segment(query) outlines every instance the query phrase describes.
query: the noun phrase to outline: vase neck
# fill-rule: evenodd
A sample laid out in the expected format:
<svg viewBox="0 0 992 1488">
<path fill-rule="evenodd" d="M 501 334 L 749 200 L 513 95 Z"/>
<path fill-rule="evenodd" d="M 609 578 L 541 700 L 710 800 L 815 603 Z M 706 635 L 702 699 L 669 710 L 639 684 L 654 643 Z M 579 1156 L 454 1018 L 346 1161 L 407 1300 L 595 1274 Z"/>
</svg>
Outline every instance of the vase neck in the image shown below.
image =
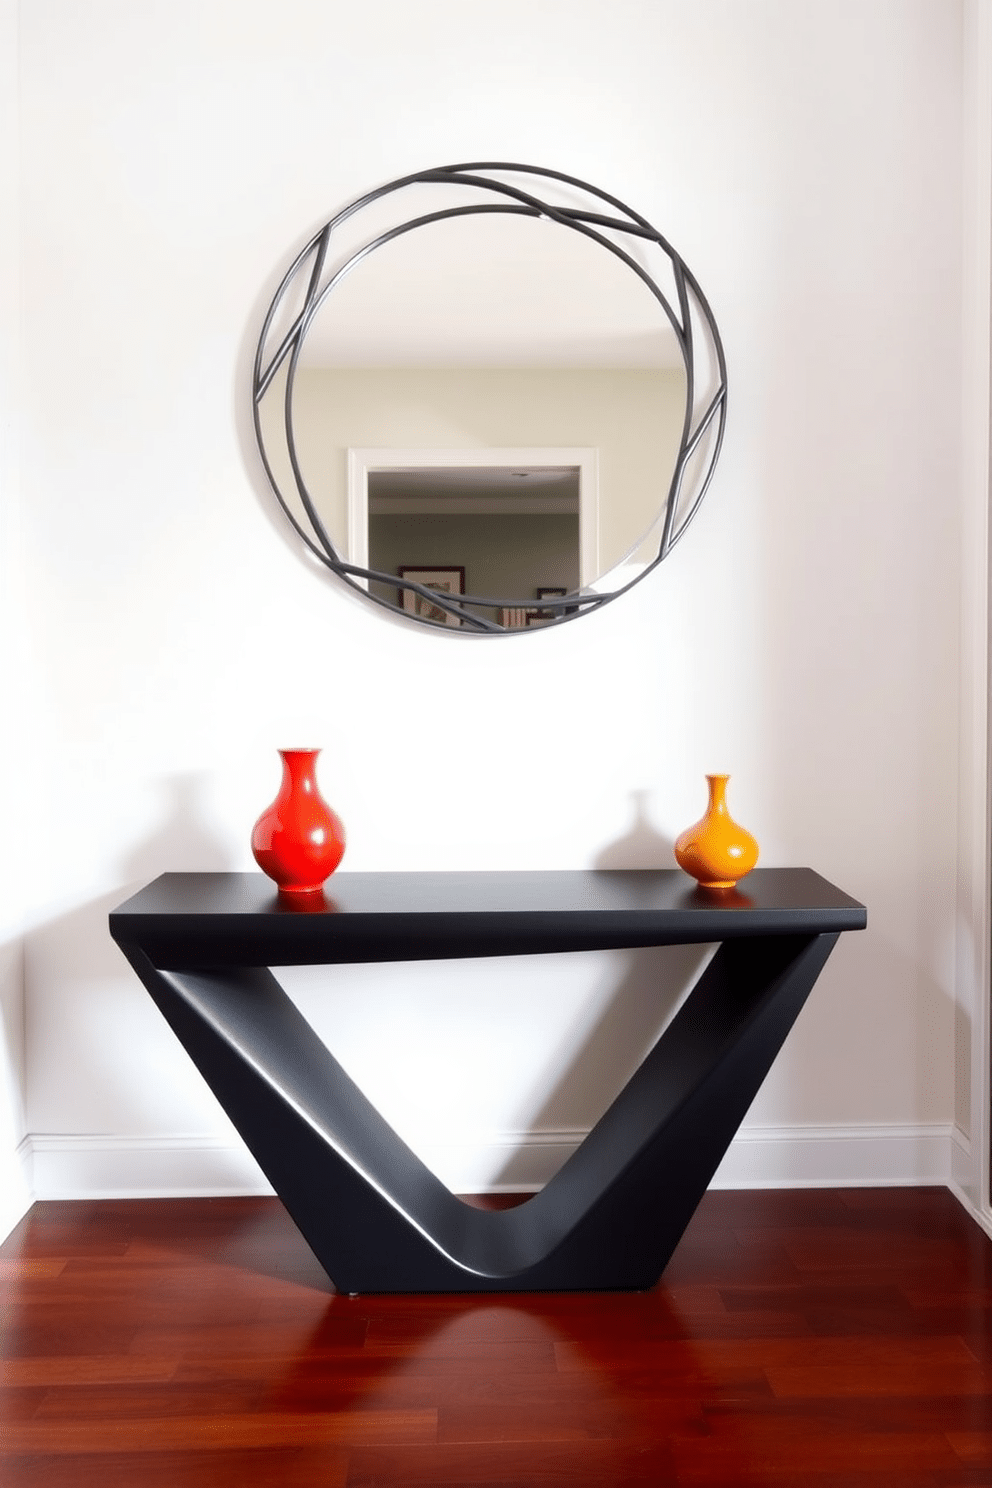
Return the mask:
<svg viewBox="0 0 992 1488">
<path fill-rule="evenodd" d="M 279 750 L 283 761 L 284 771 L 283 786 L 305 791 L 315 790 L 315 762 L 320 751 L 316 749 Z"/>
<path fill-rule="evenodd" d="M 730 777 L 726 775 L 707 775 L 707 780 L 709 788 L 709 808 L 711 812 L 720 813 L 726 813 L 727 808 L 725 798 L 727 783 Z"/>
</svg>

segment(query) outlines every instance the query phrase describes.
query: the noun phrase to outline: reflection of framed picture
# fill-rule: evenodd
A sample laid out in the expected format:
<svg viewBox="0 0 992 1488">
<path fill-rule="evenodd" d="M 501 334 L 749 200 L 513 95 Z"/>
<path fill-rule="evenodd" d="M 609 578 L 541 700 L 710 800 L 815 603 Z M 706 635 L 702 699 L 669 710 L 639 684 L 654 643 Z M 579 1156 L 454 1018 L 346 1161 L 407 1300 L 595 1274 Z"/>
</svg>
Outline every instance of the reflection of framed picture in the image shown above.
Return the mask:
<svg viewBox="0 0 992 1488">
<path fill-rule="evenodd" d="M 464 593 L 465 579 L 464 567 L 450 567 L 428 568 L 416 566 L 400 566 L 397 571 L 400 578 L 411 580 L 425 587 L 446 595 L 460 595 Z M 399 600 L 403 609 L 419 618 L 451 626 L 461 626 L 461 619 L 412 589 L 403 588 L 399 592 Z"/>
<path fill-rule="evenodd" d="M 548 624 L 555 620 L 573 612 L 573 607 L 548 609 L 535 609 L 528 612 L 527 626 L 538 626 Z M 537 587 L 536 592 L 537 601 L 563 598 L 569 593 L 565 586 Z"/>
</svg>

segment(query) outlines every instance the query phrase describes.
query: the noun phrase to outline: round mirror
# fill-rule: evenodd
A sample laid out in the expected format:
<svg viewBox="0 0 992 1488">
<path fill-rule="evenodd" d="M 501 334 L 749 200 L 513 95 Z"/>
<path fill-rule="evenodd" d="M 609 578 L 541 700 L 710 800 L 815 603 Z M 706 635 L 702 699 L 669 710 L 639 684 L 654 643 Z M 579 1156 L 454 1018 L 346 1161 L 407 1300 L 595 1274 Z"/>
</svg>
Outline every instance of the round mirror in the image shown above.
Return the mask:
<svg viewBox="0 0 992 1488">
<path fill-rule="evenodd" d="M 280 505 L 311 553 L 370 599 L 430 625 L 495 634 L 566 622 L 614 598 L 661 561 L 685 530 L 705 494 L 722 440 L 726 402 L 725 362 L 718 332 L 696 281 L 660 234 L 617 199 L 571 177 L 522 165 L 451 166 L 402 178 L 366 195 L 337 214 L 306 244 L 284 277 L 263 325 L 254 367 L 254 417 L 262 458 Z"/>
</svg>

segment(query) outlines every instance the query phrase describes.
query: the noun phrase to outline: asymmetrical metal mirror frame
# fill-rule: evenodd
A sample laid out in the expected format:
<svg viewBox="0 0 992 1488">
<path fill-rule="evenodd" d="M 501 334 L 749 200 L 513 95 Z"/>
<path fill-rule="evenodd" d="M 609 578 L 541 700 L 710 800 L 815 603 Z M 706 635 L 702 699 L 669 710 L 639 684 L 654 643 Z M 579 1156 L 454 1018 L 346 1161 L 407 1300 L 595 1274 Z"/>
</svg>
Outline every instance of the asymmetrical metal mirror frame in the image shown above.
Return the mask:
<svg viewBox="0 0 992 1488">
<path fill-rule="evenodd" d="M 388 245 L 432 224 L 470 217 L 544 219 L 597 245 L 637 277 L 650 298 L 651 316 L 664 319 L 666 336 L 674 337 L 684 370 L 684 410 L 673 470 L 660 471 L 657 506 L 648 532 L 637 532 L 638 562 L 611 563 L 610 571 L 567 592 L 541 593 L 540 621 L 557 625 L 596 609 L 624 592 L 656 567 L 684 535 L 708 488 L 723 439 L 727 389 L 724 351 L 713 316 L 694 276 L 671 245 L 646 219 L 612 195 L 570 175 L 526 165 L 503 163 L 467 163 L 416 172 L 374 189 L 344 207 L 310 238 L 287 270 L 264 320 L 253 369 L 253 412 L 259 448 L 272 489 L 289 522 L 314 558 L 367 598 L 428 625 L 456 627 L 463 633 L 506 633 L 505 616 L 519 606 L 534 605 L 533 595 L 448 594 L 410 577 L 355 563 L 335 545 L 301 456 L 294 400 L 302 353 L 319 310 L 357 267 Z M 430 209 L 404 215 L 405 204 L 418 195 Z M 420 596 L 414 607 L 425 613 L 409 615 L 408 595 Z M 270 416 L 274 396 L 281 403 L 279 417 Z M 268 398 L 269 417 L 260 412 Z"/>
</svg>

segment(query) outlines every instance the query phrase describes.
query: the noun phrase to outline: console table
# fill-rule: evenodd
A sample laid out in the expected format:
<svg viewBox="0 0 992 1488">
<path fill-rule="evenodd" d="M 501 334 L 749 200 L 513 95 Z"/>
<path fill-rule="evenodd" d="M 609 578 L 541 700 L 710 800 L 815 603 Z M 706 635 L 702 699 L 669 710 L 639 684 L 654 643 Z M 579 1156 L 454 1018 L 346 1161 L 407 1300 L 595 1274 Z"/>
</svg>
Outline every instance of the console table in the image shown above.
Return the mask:
<svg viewBox="0 0 992 1488">
<path fill-rule="evenodd" d="M 262 874 L 165 874 L 110 914 L 111 934 L 217 1096 L 335 1285 L 346 1292 L 467 1292 L 648 1288 L 657 1281 L 842 931 L 865 928 L 866 909 L 809 869 L 768 869 L 754 870 L 734 892 L 708 894 L 677 870 L 483 873 L 338 873 L 328 882 L 325 902 L 307 913 L 286 904 Z M 479 957 L 719 942 L 695 986 L 648 1056 L 583 1143 L 541 1192 L 517 1208 L 489 1213 L 471 1207 L 449 1192 L 373 1108 L 279 986 L 269 967 Z"/>
</svg>

